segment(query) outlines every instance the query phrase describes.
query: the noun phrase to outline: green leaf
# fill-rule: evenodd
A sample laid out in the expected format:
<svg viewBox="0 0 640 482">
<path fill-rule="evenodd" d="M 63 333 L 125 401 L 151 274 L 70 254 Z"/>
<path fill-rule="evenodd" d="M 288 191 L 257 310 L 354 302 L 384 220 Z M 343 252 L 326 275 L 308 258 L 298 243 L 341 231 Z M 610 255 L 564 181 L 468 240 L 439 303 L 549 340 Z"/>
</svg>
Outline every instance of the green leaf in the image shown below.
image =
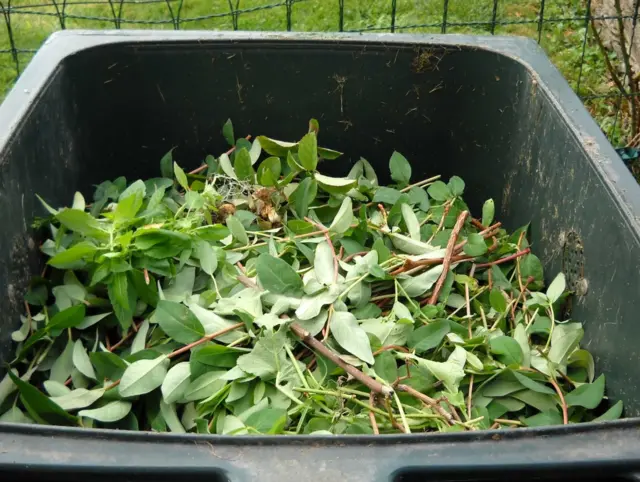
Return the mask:
<svg viewBox="0 0 640 482">
<path fill-rule="evenodd" d="M 429 290 L 435 284 L 442 274 L 443 269 L 443 265 L 438 265 L 416 276 L 405 278 L 400 280 L 400 285 L 409 297 L 413 297 L 413 298 L 421 296 Z"/>
<path fill-rule="evenodd" d="M 352 201 L 350 197 L 345 197 L 334 219 L 329 228 L 330 232 L 338 234 L 344 234 L 350 227 L 352 223 L 354 218 L 353 214 Z"/>
<path fill-rule="evenodd" d="M 495 204 L 493 199 L 489 199 L 483 204 L 482 213 L 482 225 L 486 227 L 490 226 L 493 221 L 495 213 Z"/>
<path fill-rule="evenodd" d="M 105 389 L 88 390 L 83 388 L 79 388 L 60 396 L 52 397 L 51 400 L 63 409 L 68 411 L 75 410 L 87 407 L 91 405 L 101 398 L 105 394 Z"/>
<path fill-rule="evenodd" d="M 314 260 L 314 268 L 315 276 L 318 282 L 326 286 L 332 285 L 335 281 L 334 276 L 335 271 L 334 264 L 334 256 L 333 249 L 325 240 L 317 245 Z"/>
<path fill-rule="evenodd" d="M 375 203 L 383 203 L 393 205 L 398 202 L 403 193 L 399 190 L 383 186 L 377 188 L 372 201 Z"/>
<path fill-rule="evenodd" d="M 543 279 L 543 269 L 542 264 L 538 257 L 533 254 L 529 254 L 522 257 L 520 263 L 521 278 L 525 280 L 532 276 L 535 280 L 537 286 L 541 286 Z"/>
<path fill-rule="evenodd" d="M 191 371 L 189 362 L 179 362 L 169 370 L 161 386 L 161 390 L 165 403 L 170 404 L 180 401 L 183 397 L 191 381 L 190 382 Z"/>
<path fill-rule="evenodd" d="M 57 215 L 59 211 L 53 208 L 47 203 L 37 194 L 36 195 L 36 196 L 45 209 L 52 215 L 55 216 Z"/>
<path fill-rule="evenodd" d="M 474 257 L 481 256 L 487 252 L 487 247 L 484 238 L 478 234 L 472 233 L 468 235 L 467 240 L 462 250 L 468 255 Z"/>
<path fill-rule="evenodd" d="M 338 178 L 326 176 L 316 172 L 314 177 L 320 187 L 326 192 L 333 194 L 344 194 L 356 186 L 357 182 L 356 180 L 347 178 Z"/>
<path fill-rule="evenodd" d="M 391 252 L 387 246 L 385 245 L 383 240 L 379 238 L 373 243 L 372 250 L 376 251 L 378 255 L 378 263 L 382 263 L 388 260 L 391 256 Z"/>
<path fill-rule="evenodd" d="M 560 298 L 564 292 L 566 288 L 566 282 L 564 274 L 561 271 L 552 282 L 549 286 L 547 290 L 547 296 L 552 304 L 556 302 Z"/>
<path fill-rule="evenodd" d="M 511 393 L 511 397 L 521 401 L 530 406 L 542 412 L 556 410 L 558 403 L 555 395 L 546 394 L 527 389 Z"/>
<path fill-rule="evenodd" d="M 315 171 L 318 161 L 317 138 L 315 132 L 308 132 L 300 141 L 298 147 L 298 155 L 301 165 L 308 171 Z"/>
<path fill-rule="evenodd" d="M 258 182 L 264 186 L 276 186 L 281 173 L 281 162 L 278 157 L 272 156 L 262 161 L 257 172 Z"/>
<path fill-rule="evenodd" d="M 516 371 L 512 372 L 518 381 L 525 387 L 535 392 L 544 394 L 555 395 L 556 392 L 551 388 L 543 384 L 532 379 L 527 376 Z"/>
<path fill-rule="evenodd" d="M 73 363 L 76 369 L 85 376 L 92 379 L 96 380 L 96 375 L 86 350 L 83 345 L 81 340 L 79 338 L 75 343 L 73 351 Z"/>
<path fill-rule="evenodd" d="M 409 204 L 401 204 L 402 215 L 408 232 L 411 238 L 414 240 L 420 241 L 421 236 L 420 233 L 420 224 L 413 210 Z"/>
<path fill-rule="evenodd" d="M 111 281 L 108 285 L 108 292 L 109 298 L 112 304 L 117 317 L 123 329 L 128 329 L 132 323 L 132 312 L 136 299 L 135 292 L 133 286 L 129 286 L 127 274 L 123 272 L 119 273 L 114 273 Z"/>
<path fill-rule="evenodd" d="M 505 290 L 511 290 L 512 286 L 511 284 L 504 274 L 499 266 L 493 265 L 491 268 L 492 275 L 494 288 Z"/>
<path fill-rule="evenodd" d="M 604 396 L 605 382 L 605 376 L 601 375 L 592 383 L 586 383 L 581 385 L 565 396 L 565 400 L 568 407 L 579 406 L 589 409 L 594 409 L 599 406 Z"/>
<path fill-rule="evenodd" d="M 431 253 L 440 253 L 435 257 L 440 257 L 445 252 L 427 243 L 411 239 L 412 238 L 396 233 L 392 232 L 388 234 L 391 239 L 393 245 L 398 249 L 410 255 L 423 255 Z"/>
<path fill-rule="evenodd" d="M 94 352 L 89 355 L 92 364 L 96 371 L 98 381 L 102 381 L 106 379 L 111 380 L 117 380 L 121 378 L 128 365 L 127 363 L 115 354 L 108 352 Z"/>
<path fill-rule="evenodd" d="M 59 252 L 54 256 L 48 260 L 47 264 L 59 269 L 64 269 L 73 267 L 74 263 L 84 260 L 91 257 L 97 251 L 97 247 L 91 243 L 86 241 L 84 241 L 74 245 L 68 249 Z"/>
<path fill-rule="evenodd" d="M 114 212 L 114 220 L 117 226 L 132 221 L 142 206 L 144 198 L 144 191 L 137 190 L 126 197 L 120 199 Z M 137 181 L 142 184 L 144 190 L 144 183 L 141 181 Z"/>
<path fill-rule="evenodd" d="M 551 347 L 548 354 L 549 361 L 561 366 L 565 364 L 569 356 L 577 347 L 584 334 L 584 331 L 580 323 L 566 323 L 557 325 L 554 328 L 551 337 Z"/>
<path fill-rule="evenodd" d="M 52 317 L 46 327 L 46 330 L 53 333 L 59 332 L 68 328 L 73 328 L 79 325 L 83 320 L 85 316 L 85 312 L 86 308 L 84 304 L 80 304 L 71 307 L 59 312 Z"/>
<path fill-rule="evenodd" d="M 195 401 L 207 398 L 213 395 L 225 386 L 226 381 L 220 378 L 227 372 L 223 371 L 210 371 L 192 381 L 184 392 L 184 401 Z"/>
<path fill-rule="evenodd" d="M 235 145 L 235 141 L 234 130 L 233 125 L 231 119 L 227 119 L 223 126 L 222 131 L 223 136 L 229 145 L 233 147 Z"/>
<path fill-rule="evenodd" d="M 354 355 L 370 365 L 374 364 L 374 360 L 369 339 L 365 331 L 359 325 L 355 317 L 350 312 L 335 312 L 330 323 L 331 333 L 340 346 L 350 353 Z"/>
<path fill-rule="evenodd" d="M 218 265 L 218 261 L 215 250 L 209 243 L 204 241 L 201 241 L 196 244 L 196 254 L 200 262 L 200 266 L 205 273 L 211 276 L 215 271 Z"/>
<path fill-rule="evenodd" d="M 244 227 L 238 218 L 233 215 L 229 215 L 226 220 L 226 223 L 234 239 L 236 239 L 240 244 L 245 245 L 249 245 L 249 239 L 247 235 L 246 231 Z"/>
<path fill-rule="evenodd" d="M 394 355 L 390 351 L 385 351 L 377 355 L 375 359 L 374 370 L 376 374 L 390 384 L 394 383 L 398 376 L 398 372 L 397 363 Z"/>
<path fill-rule="evenodd" d="M 298 146 L 298 143 L 287 142 L 273 139 L 269 138 L 265 136 L 258 136 L 257 138 L 259 141 L 262 149 L 270 155 L 274 156 L 281 157 L 287 156 L 287 153 Z"/>
<path fill-rule="evenodd" d="M 428 187 L 427 191 L 430 197 L 439 202 L 445 201 L 451 198 L 452 194 L 448 186 L 444 182 L 440 181 L 436 181 Z"/>
<path fill-rule="evenodd" d="M 160 387 L 167 373 L 169 362 L 166 356 L 162 356 L 149 360 L 145 359 L 137 361 L 129 365 L 122 376 L 119 386 L 119 392 L 122 397 L 129 398 L 146 394 Z"/>
<path fill-rule="evenodd" d="M 219 163 L 220 167 L 226 175 L 233 179 L 237 179 L 237 176 L 229 158 L 228 154 L 224 153 L 219 157 Z"/>
<path fill-rule="evenodd" d="M 131 410 L 132 405 L 131 402 L 123 401 L 114 401 L 99 408 L 88 410 L 82 410 L 77 414 L 81 417 L 88 418 L 105 423 L 110 423 L 118 421 L 126 417 Z"/>
<path fill-rule="evenodd" d="M 175 161 L 173 165 L 174 173 L 175 177 L 178 182 L 182 188 L 186 191 L 190 190 L 189 189 L 188 181 L 185 173 L 179 165 L 178 165 Z"/>
<path fill-rule="evenodd" d="M 183 304 L 165 300 L 159 300 L 155 314 L 155 319 L 164 332 L 169 336 L 180 343 L 187 344 L 194 342 L 204 337 L 205 333 L 203 325 L 193 313 Z"/>
<path fill-rule="evenodd" d="M 623 401 L 619 401 L 603 414 L 592 421 L 596 422 L 611 421 L 619 419 L 622 415 L 623 409 Z"/>
<path fill-rule="evenodd" d="M 404 185 L 408 184 L 410 182 L 412 170 L 409 162 L 403 155 L 396 151 L 394 151 L 390 159 L 389 164 L 390 169 L 391 173 L 391 178 L 398 183 Z"/>
<path fill-rule="evenodd" d="M 275 294 L 286 294 L 290 296 L 295 296 L 302 293 L 302 280 L 292 267 L 285 261 L 267 254 L 261 254 L 258 258 L 256 264 L 256 268 L 258 279 L 263 288 Z"/>
<path fill-rule="evenodd" d="M 14 406 L 6 412 L 0 416 L 0 422 L 5 423 L 16 423 L 31 424 L 34 422 L 31 418 L 25 415 L 18 407 Z"/>
<path fill-rule="evenodd" d="M 246 180 L 248 181 L 253 180 L 254 174 L 251 157 L 248 150 L 243 148 L 236 152 L 234 163 L 234 170 L 239 180 Z"/>
<path fill-rule="evenodd" d="M 409 203 L 416 206 L 422 211 L 427 212 L 430 207 L 430 203 L 427 192 L 426 190 L 420 187 L 413 187 L 408 191 L 409 199 Z"/>
<path fill-rule="evenodd" d="M 109 238 L 109 234 L 103 229 L 98 221 L 92 216 L 85 212 L 73 209 L 65 208 L 57 213 L 56 217 L 61 224 L 70 230 L 85 236 L 92 237 L 101 240 L 106 240 Z"/>
<path fill-rule="evenodd" d="M 134 354 L 141 351 L 145 349 L 146 343 L 146 339 L 150 326 L 149 321 L 145 319 L 141 325 L 140 325 L 131 345 L 130 353 Z"/>
<path fill-rule="evenodd" d="M 287 411 L 282 409 L 272 408 L 267 408 L 251 414 L 245 421 L 246 426 L 254 428 L 258 432 L 266 434 L 273 434 L 282 433 L 287 420 Z"/>
<path fill-rule="evenodd" d="M 213 224 L 215 225 L 204 226 L 196 229 L 195 233 L 202 239 L 209 242 L 213 242 L 220 241 L 228 236 L 230 233 L 229 229 L 225 226 L 221 224 Z"/>
<path fill-rule="evenodd" d="M 418 364 L 426 368 L 434 377 L 443 382 L 447 390 L 452 393 L 457 393 L 460 383 L 464 377 L 464 366 L 466 359 L 466 351 L 457 345 L 449 357 L 446 362 L 437 362 L 420 358 L 416 358 Z"/>
<path fill-rule="evenodd" d="M 411 333 L 408 340 L 407 346 L 417 352 L 415 353 L 423 353 L 433 349 L 440 345 L 450 330 L 450 323 L 445 319 L 435 321 L 425 326 L 422 326 Z"/>
<path fill-rule="evenodd" d="M 567 363 L 573 367 L 579 367 L 583 368 L 587 371 L 588 379 L 591 383 L 595 377 L 595 364 L 593 356 L 589 351 L 582 349 L 574 351 L 568 358 Z"/>
<path fill-rule="evenodd" d="M 523 357 L 522 366 L 527 368 L 530 367 L 531 359 L 531 350 L 529 342 L 529 338 L 527 334 L 526 329 L 524 324 L 518 324 L 512 334 L 513 338 L 517 341 L 521 348 L 523 353 Z"/>
<path fill-rule="evenodd" d="M 32 418 L 38 422 L 43 424 L 64 425 L 74 424 L 76 419 L 65 411 L 58 405 L 47 397 L 37 389 L 17 376 L 10 370 L 8 374 L 12 381 L 17 386 L 20 393 L 20 397 L 25 407 Z"/>
<path fill-rule="evenodd" d="M 523 354 L 519 344 L 516 340 L 508 336 L 503 335 L 491 339 L 490 344 L 491 352 L 497 355 L 499 361 L 506 365 L 519 365 L 523 359 Z"/>
<path fill-rule="evenodd" d="M 293 205 L 295 212 L 301 219 L 307 215 L 309 206 L 313 201 L 317 194 L 317 183 L 314 178 L 307 177 L 301 181 L 297 188 L 291 195 L 289 201 L 291 205 Z"/>
<path fill-rule="evenodd" d="M 173 159 L 172 157 L 173 149 L 169 150 L 161 159 L 160 164 L 160 168 L 162 177 L 173 179 Z"/>
<path fill-rule="evenodd" d="M 287 344 L 286 334 L 286 330 L 281 330 L 275 333 L 266 331 L 258 340 L 251 352 L 238 358 L 237 365 L 243 371 L 262 378 L 266 378 L 274 376 L 287 362 L 284 348 Z"/>
<path fill-rule="evenodd" d="M 501 313 L 505 313 L 507 310 L 507 301 L 504 294 L 501 289 L 493 288 L 490 293 L 490 305 L 496 312 Z"/>
<path fill-rule="evenodd" d="M 465 183 L 461 178 L 457 176 L 452 176 L 449 181 L 448 186 L 451 193 L 455 196 L 460 196 L 464 193 Z"/>
<path fill-rule="evenodd" d="M 74 343 L 70 340 L 69 340 L 63 352 L 52 365 L 49 378 L 53 381 L 64 383 L 69 377 L 74 367 L 73 357 L 74 347 Z"/>
<path fill-rule="evenodd" d="M 160 412 L 168 427 L 170 432 L 177 433 L 186 433 L 186 431 L 182 425 L 178 417 L 176 412 L 176 408 L 175 404 L 168 404 L 161 400 L 159 404 Z"/>
<path fill-rule="evenodd" d="M 530 417 L 521 419 L 524 424 L 529 427 L 538 427 L 552 425 L 561 425 L 563 422 L 561 414 L 556 410 L 551 411 L 546 411 Z"/>
</svg>

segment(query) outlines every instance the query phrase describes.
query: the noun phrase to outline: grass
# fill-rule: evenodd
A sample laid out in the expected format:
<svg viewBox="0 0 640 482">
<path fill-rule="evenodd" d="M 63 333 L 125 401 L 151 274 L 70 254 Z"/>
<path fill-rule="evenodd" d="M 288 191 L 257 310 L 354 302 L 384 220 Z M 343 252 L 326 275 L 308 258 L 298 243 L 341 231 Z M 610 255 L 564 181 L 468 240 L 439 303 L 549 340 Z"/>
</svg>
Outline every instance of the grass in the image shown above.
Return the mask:
<svg viewBox="0 0 640 482">
<path fill-rule="evenodd" d="M 287 29 L 287 12 L 285 0 L 121 0 L 66 0 L 9 0 L 12 8 L 9 18 L 15 46 L 19 49 L 37 49 L 50 34 L 62 28 L 75 29 L 140 28 L 173 29 L 178 25 L 182 29 L 228 30 L 234 28 L 234 17 L 240 30 L 262 30 L 281 31 Z M 539 42 L 572 86 L 583 97 L 600 96 L 595 99 L 586 99 L 585 104 L 614 145 L 624 145 L 630 138 L 627 117 L 616 96 L 618 92 L 608 76 L 604 59 L 588 28 L 586 45 L 585 35 L 584 0 L 547 0 L 545 4 L 544 21 Z M 496 24 L 492 26 L 494 0 L 448 0 L 446 33 L 521 35 L 538 39 L 540 0 L 499 0 L 496 15 Z M 444 0 L 396 0 L 396 31 L 439 33 L 442 27 Z M 292 0 L 291 21 L 293 31 L 338 31 L 340 24 L 339 0 Z M 388 31 L 392 21 L 391 0 L 344 0 L 344 31 Z M 0 94 L 4 95 L 32 56 L 29 52 L 17 54 L 18 68 L 11 52 L 10 38 L 7 29 L 0 31 L 0 48 L 9 51 L 0 55 Z M 237 16 L 231 15 L 230 4 L 240 10 Z M 610 54 L 612 61 L 616 62 L 614 54 Z"/>
</svg>

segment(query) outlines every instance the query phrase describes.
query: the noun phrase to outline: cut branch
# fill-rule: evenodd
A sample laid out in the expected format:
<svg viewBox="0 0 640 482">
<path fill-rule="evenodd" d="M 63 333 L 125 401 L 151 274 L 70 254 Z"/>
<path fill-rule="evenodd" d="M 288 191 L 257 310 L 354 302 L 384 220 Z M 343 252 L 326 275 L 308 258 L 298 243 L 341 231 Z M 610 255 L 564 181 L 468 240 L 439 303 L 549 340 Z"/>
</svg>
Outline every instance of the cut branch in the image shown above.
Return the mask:
<svg viewBox="0 0 640 482">
<path fill-rule="evenodd" d="M 380 383 L 353 366 L 346 363 L 321 342 L 313 337 L 309 332 L 293 322 L 290 327 L 291 331 L 303 341 L 307 346 L 343 369 L 349 374 L 366 386 L 374 392 L 384 396 L 385 398 L 390 396 L 393 392 L 392 388 L 385 386 Z"/>
<path fill-rule="evenodd" d="M 515 260 L 520 257 L 530 253 L 530 248 L 527 248 L 514 254 L 491 262 L 476 265 L 477 268 L 485 268 L 509 262 Z"/>
<path fill-rule="evenodd" d="M 428 304 L 432 305 L 436 304 L 441 290 L 447 277 L 456 241 L 466 218 L 468 216 L 469 212 L 465 210 L 460 213 L 454 227 L 447 245 L 443 262 L 443 270 L 437 282 L 431 297 L 428 301 Z"/>
<path fill-rule="evenodd" d="M 436 400 L 424 394 L 419 392 L 408 385 L 401 384 L 397 386 L 397 390 L 404 392 L 420 400 L 442 416 L 444 420 L 447 425 L 451 425 L 453 419 L 452 415 L 442 408 Z"/>
</svg>

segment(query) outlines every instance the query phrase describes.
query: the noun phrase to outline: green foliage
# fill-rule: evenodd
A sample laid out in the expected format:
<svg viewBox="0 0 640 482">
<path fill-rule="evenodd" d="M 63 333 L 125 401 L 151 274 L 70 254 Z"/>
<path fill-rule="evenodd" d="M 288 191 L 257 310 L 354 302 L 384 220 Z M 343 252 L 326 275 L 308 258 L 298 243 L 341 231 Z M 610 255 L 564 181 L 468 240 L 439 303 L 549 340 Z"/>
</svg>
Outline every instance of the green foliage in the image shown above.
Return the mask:
<svg viewBox="0 0 640 482">
<path fill-rule="evenodd" d="M 464 209 L 465 182 L 456 175 L 445 182 L 436 177 L 415 182 L 409 160 L 395 151 L 388 164 L 394 187 L 379 186 L 377 174 L 365 159 L 358 160 L 346 178 L 329 177 L 316 171 L 321 161 L 330 162 L 340 153 L 318 146 L 319 122 L 311 121 L 308 133 L 294 143 L 259 136 L 255 143 L 236 138 L 230 120 L 221 130 L 234 151 L 207 161 L 208 175 L 188 175 L 168 153 L 160 162 L 161 178 L 128 182 L 123 177 L 98 185 L 91 207 L 78 192 L 71 208 L 48 208 L 50 238 L 41 245 L 50 267 L 48 280 L 36 279 L 25 297 L 31 308 L 12 337 L 17 347 L 11 370 L 0 386 L 1 421 L 108 427 L 131 427 L 143 430 L 229 434 L 373 433 L 369 416 L 370 390 L 378 393 L 372 412 L 380 432 L 474 430 L 498 424 L 535 426 L 563 422 L 558 390 L 562 390 L 571 422 L 614 419 L 622 415 L 622 405 L 616 404 L 598 418 L 605 391 L 604 377 L 595 378 L 594 357 L 579 345 L 584 333 L 581 323 L 555 320 L 567 295 L 562 273 L 545 289 L 541 262 L 515 245 L 524 229 L 510 235 L 502 229 L 482 235 L 478 220 L 467 220 L 455 234 L 452 229 Z M 491 224 L 496 213 L 492 200 L 482 208 L 482 224 Z M 418 399 L 438 400 L 440 411 Z M 454 235 L 454 253 L 444 250 Z M 523 280 L 528 280 L 528 291 L 520 292 Z M 490 249 L 486 237 L 495 236 Z"/>
</svg>

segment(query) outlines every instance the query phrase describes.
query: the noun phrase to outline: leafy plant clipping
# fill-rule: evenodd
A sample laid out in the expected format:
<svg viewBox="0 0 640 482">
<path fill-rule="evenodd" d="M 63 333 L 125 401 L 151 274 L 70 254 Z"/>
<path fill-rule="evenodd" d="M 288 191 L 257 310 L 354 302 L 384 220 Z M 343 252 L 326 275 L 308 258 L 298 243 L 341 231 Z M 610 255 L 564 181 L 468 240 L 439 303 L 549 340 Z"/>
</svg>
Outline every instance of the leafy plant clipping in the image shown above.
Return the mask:
<svg viewBox="0 0 640 482">
<path fill-rule="evenodd" d="M 70 207 L 56 209 L 42 201 L 50 217 L 37 223 L 49 236 L 40 248 L 48 258 L 44 276 L 35 278 L 27 294 L 21 327 L 12 334 L 17 350 L 0 388 L 0 421 L 138 430 L 226 434 L 373 434 L 471 430 L 560 424 L 617 419 L 623 410 L 620 402 L 603 410 L 605 379 L 595 376 L 593 356 L 579 346 L 584 330 L 578 321 L 557 319 L 567 294 L 562 273 L 545 289 L 542 265 L 529 246 L 524 227 L 509 235 L 494 218 L 494 202 L 488 199 L 475 219 L 463 199 L 465 183 L 456 175 L 445 182 L 437 176 L 419 181 L 404 155 L 393 151 L 389 161 L 391 185 L 381 186 L 376 172 L 364 158 L 355 163 L 347 177 L 335 178 L 318 171 L 342 154 L 318 145 L 319 124 L 312 119 L 308 131 L 297 143 L 250 136 L 236 140 L 230 120 L 222 128 L 230 150 L 187 174 L 169 153 L 161 160 L 161 177 L 128 183 L 123 177 L 98 185 L 90 204 L 77 192 Z"/>
</svg>

